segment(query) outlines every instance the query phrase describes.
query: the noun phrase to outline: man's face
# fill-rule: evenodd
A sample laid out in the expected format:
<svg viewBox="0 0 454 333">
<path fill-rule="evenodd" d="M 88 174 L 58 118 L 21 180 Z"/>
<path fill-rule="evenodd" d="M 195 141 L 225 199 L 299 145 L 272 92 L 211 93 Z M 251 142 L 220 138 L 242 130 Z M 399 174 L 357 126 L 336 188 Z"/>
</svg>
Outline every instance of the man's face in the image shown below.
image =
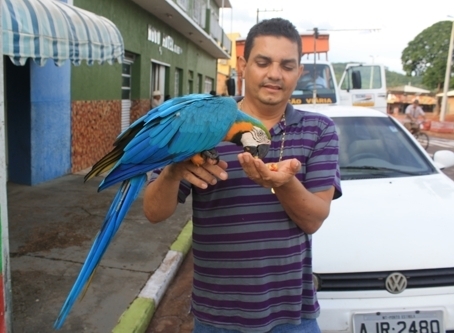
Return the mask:
<svg viewBox="0 0 454 333">
<path fill-rule="evenodd" d="M 302 66 L 299 65 L 299 54 L 297 44 L 284 37 L 264 36 L 256 37 L 247 62 L 243 61 L 244 75 L 246 83 L 246 94 L 254 98 L 258 99 L 261 103 L 269 105 L 276 105 L 288 101 L 292 92 L 295 88 L 302 71 Z"/>
</svg>

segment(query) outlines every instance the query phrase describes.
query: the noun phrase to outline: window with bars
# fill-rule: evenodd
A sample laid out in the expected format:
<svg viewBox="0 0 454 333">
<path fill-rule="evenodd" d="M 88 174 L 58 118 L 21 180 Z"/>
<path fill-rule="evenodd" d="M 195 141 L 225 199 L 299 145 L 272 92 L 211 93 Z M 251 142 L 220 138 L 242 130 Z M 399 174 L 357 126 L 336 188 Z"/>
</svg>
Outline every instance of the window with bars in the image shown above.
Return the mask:
<svg viewBox="0 0 454 333">
<path fill-rule="evenodd" d="M 174 76 L 174 92 L 175 96 L 180 96 L 183 94 L 182 87 L 182 79 L 183 81 L 182 69 L 178 68 L 176 68 Z"/>
<path fill-rule="evenodd" d="M 204 86 L 204 91 L 205 93 L 209 93 L 210 91 L 214 90 L 213 87 L 213 79 L 208 77 L 206 79 L 205 77 Z"/>
<path fill-rule="evenodd" d="M 133 62 L 133 58 L 125 57 L 122 66 L 122 78 L 121 99 L 122 97 L 121 106 L 121 133 L 128 128 L 130 124 L 131 95 L 131 91 L 132 83 L 131 78 Z"/>
<path fill-rule="evenodd" d="M 125 61 L 122 65 L 122 99 L 130 99 L 131 93 L 131 74 L 132 62 L 130 61 Z"/>
<path fill-rule="evenodd" d="M 189 6 L 189 0 L 177 0 L 177 4 L 181 7 L 186 11 L 188 10 Z"/>
<path fill-rule="evenodd" d="M 194 0 L 193 6 L 192 17 L 196 23 L 202 27 L 203 28 L 205 28 L 206 14 L 206 5 L 205 1 L 201 0 Z"/>
<path fill-rule="evenodd" d="M 194 74 L 193 71 L 189 70 L 188 73 L 188 83 L 187 92 L 188 94 L 192 94 L 194 91 L 193 82 L 193 78 Z"/>
<path fill-rule="evenodd" d="M 197 90 L 198 93 L 202 93 L 203 92 L 202 87 L 202 76 L 203 75 L 199 74 L 198 73 L 197 78 L 196 84 Z"/>
</svg>

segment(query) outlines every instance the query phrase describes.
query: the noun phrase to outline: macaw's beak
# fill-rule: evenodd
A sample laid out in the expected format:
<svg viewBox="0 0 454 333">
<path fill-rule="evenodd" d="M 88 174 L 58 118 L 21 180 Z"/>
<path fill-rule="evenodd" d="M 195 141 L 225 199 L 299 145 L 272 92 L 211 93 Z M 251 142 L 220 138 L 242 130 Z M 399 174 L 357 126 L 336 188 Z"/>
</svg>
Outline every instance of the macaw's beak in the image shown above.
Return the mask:
<svg viewBox="0 0 454 333">
<path fill-rule="evenodd" d="M 252 156 L 257 158 L 262 159 L 266 156 L 269 150 L 270 146 L 270 144 L 261 144 L 257 146 L 245 146 L 244 148 L 244 152 L 249 152 Z"/>
</svg>

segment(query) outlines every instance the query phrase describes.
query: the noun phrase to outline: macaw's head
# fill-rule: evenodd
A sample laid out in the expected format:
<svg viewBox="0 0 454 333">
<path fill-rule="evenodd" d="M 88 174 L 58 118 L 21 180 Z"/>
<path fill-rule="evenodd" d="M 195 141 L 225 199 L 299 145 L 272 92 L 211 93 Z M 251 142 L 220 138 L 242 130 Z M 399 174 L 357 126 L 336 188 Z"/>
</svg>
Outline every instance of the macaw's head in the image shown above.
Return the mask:
<svg viewBox="0 0 454 333">
<path fill-rule="evenodd" d="M 239 114 L 238 118 L 232 126 L 225 140 L 229 141 L 243 147 L 244 152 L 248 152 L 254 157 L 262 159 L 265 157 L 271 144 L 271 135 L 264 125 L 258 120 L 238 110 Z"/>
<path fill-rule="evenodd" d="M 266 156 L 269 150 L 271 142 L 271 138 L 269 133 L 267 129 L 263 127 L 257 126 L 253 126 L 250 131 L 242 133 L 240 141 L 241 141 L 244 151 L 244 152 L 248 152 L 254 157 L 262 159 Z"/>
</svg>

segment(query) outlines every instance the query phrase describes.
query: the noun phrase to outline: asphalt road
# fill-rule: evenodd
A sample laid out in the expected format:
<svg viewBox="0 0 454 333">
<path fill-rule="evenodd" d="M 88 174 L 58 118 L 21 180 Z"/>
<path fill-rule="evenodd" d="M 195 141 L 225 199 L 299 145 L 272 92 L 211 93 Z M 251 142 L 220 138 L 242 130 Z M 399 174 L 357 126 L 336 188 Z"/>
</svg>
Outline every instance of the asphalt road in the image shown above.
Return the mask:
<svg viewBox="0 0 454 333">
<path fill-rule="evenodd" d="M 146 333 L 191 333 L 193 328 L 193 318 L 190 312 L 190 306 L 192 282 L 192 265 L 193 263 L 191 250 L 186 257 L 175 278 L 169 287 L 151 321 Z M 454 140 L 432 137 L 430 137 L 430 144 L 427 151 L 432 156 L 437 150 L 449 150 L 454 152 Z M 454 181 L 454 166 L 442 171 Z"/>
</svg>

